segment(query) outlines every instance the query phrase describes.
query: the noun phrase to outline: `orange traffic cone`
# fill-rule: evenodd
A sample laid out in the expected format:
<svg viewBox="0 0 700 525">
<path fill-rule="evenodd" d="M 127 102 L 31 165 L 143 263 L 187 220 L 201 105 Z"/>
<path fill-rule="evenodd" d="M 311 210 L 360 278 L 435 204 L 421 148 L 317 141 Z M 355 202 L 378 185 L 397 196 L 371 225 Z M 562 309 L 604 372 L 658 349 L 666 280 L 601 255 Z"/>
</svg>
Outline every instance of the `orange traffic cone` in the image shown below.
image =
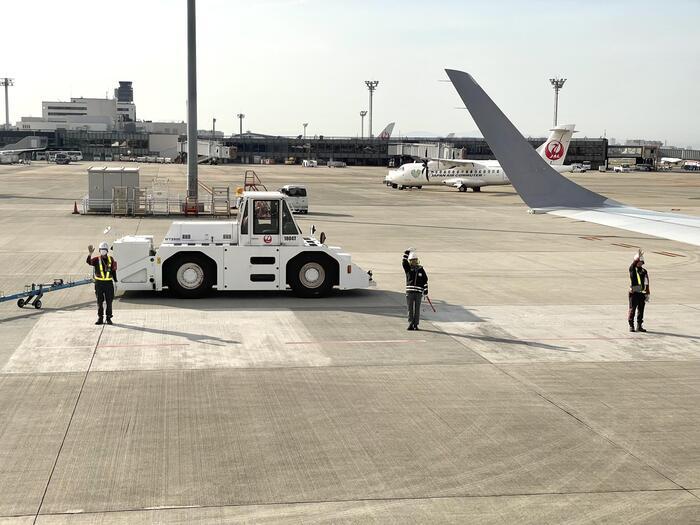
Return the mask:
<svg viewBox="0 0 700 525">
<path fill-rule="evenodd" d="M 72 214 L 79 214 L 78 208 L 77 205 L 77 201 L 74 201 L 74 208 Z"/>
</svg>

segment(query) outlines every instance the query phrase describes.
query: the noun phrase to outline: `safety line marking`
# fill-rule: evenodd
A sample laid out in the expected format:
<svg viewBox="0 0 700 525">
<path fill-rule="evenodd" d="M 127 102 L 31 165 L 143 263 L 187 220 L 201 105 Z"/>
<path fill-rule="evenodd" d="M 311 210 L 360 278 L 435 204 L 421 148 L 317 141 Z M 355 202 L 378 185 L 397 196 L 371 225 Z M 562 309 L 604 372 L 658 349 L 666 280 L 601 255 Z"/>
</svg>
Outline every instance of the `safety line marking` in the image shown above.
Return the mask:
<svg viewBox="0 0 700 525">
<path fill-rule="evenodd" d="M 114 345 L 99 345 L 98 348 L 118 348 L 141 347 L 152 347 L 175 346 L 189 346 L 189 343 L 164 343 L 162 344 L 136 344 Z M 42 347 L 36 347 L 37 349 L 42 350 L 49 350 L 74 349 L 80 349 L 93 348 L 93 346 L 44 346 Z"/>
</svg>

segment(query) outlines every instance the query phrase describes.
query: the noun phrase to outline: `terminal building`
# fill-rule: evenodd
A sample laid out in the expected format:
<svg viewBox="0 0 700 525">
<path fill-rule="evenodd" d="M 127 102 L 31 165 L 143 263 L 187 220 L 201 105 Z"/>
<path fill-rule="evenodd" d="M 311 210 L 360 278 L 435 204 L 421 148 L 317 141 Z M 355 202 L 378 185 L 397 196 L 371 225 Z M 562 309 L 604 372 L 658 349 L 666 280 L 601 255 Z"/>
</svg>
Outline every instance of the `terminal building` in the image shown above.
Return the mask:
<svg viewBox="0 0 700 525">
<path fill-rule="evenodd" d="M 380 166 L 399 165 L 412 159 L 405 154 L 405 145 L 417 143 L 434 144 L 439 140 L 434 137 L 416 137 L 386 140 L 372 139 L 325 137 L 303 138 L 269 136 L 248 133 L 223 139 L 223 145 L 230 147 L 235 147 L 237 151 L 237 158 L 234 162 L 249 163 L 300 163 L 303 159 L 316 160 L 320 163 L 331 161 L 341 161 L 351 166 Z M 606 138 L 594 139 L 572 139 L 566 159 L 566 163 L 590 163 L 593 170 L 606 163 L 608 146 Z M 465 138 L 451 137 L 441 142 L 443 147 L 459 150 L 461 158 L 483 160 L 495 158 L 484 138 Z M 545 141 L 545 137 L 529 139 L 534 148 Z"/>
<path fill-rule="evenodd" d="M 42 117 L 22 117 L 16 127 L 21 130 L 46 131 L 62 129 L 69 130 L 98 131 L 104 132 L 122 128 L 128 123 L 134 123 L 136 119 L 136 108 L 133 101 L 133 89 L 130 81 L 120 81 L 120 86 L 114 90 L 115 98 L 97 98 L 73 97 L 68 101 L 42 101 Z"/>
</svg>

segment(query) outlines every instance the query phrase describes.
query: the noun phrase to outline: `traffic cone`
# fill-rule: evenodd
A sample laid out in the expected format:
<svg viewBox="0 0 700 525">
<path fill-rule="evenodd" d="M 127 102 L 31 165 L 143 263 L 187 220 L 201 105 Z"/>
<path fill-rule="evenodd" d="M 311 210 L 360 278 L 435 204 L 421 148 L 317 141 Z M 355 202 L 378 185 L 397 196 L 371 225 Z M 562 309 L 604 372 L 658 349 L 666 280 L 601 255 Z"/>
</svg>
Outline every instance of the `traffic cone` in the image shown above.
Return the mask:
<svg viewBox="0 0 700 525">
<path fill-rule="evenodd" d="M 79 214 L 78 208 L 77 205 L 77 201 L 74 201 L 74 208 L 72 214 Z"/>
</svg>

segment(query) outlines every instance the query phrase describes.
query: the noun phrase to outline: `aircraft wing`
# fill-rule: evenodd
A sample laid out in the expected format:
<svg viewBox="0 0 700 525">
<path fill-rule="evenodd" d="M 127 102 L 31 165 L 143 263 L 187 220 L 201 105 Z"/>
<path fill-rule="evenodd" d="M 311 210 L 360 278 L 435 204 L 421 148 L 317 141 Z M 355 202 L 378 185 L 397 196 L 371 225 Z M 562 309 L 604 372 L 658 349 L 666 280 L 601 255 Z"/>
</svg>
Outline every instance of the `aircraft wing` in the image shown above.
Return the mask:
<svg viewBox="0 0 700 525">
<path fill-rule="evenodd" d="M 700 217 L 648 210 L 625 206 L 607 206 L 602 208 L 593 208 L 540 210 L 551 214 L 613 227 L 700 246 Z"/>
<path fill-rule="evenodd" d="M 587 189 L 562 176 L 543 160 L 484 91 L 468 73 L 454 70 L 446 70 L 451 81 L 520 197 L 535 212 L 543 212 L 646 234 L 700 246 L 700 217 L 641 209 L 630 207 Z"/>
</svg>

